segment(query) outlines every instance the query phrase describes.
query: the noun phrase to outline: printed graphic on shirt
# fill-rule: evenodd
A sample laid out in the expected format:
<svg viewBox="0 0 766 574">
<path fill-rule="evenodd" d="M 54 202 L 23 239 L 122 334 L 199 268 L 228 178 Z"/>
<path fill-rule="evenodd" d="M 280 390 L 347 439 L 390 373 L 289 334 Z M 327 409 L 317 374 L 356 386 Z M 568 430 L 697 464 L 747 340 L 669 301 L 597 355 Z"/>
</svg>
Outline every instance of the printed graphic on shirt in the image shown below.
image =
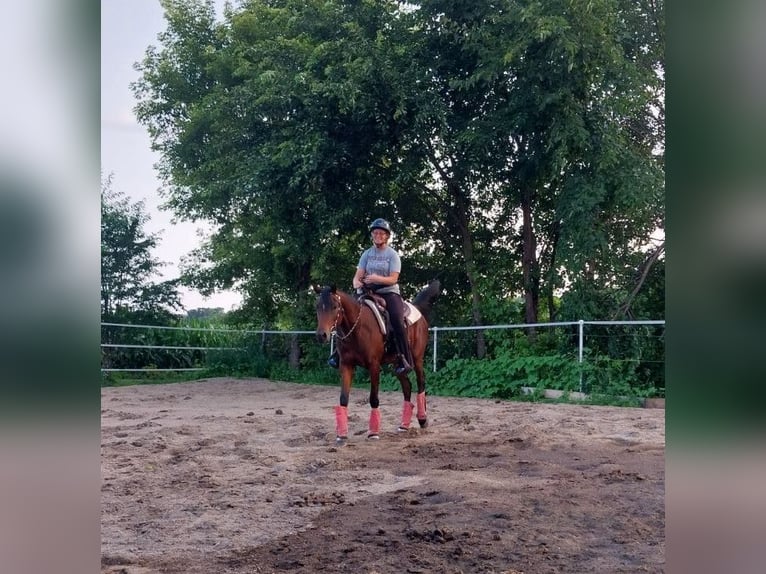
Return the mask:
<svg viewBox="0 0 766 574">
<path fill-rule="evenodd" d="M 364 252 L 360 260 L 359 267 L 363 269 L 367 275 L 376 274 L 383 276 L 389 276 L 393 273 L 397 273 L 401 272 L 401 261 L 397 252 L 389 247 L 379 253 L 374 247 Z M 373 286 L 376 292 L 381 293 L 393 292 L 398 293 L 399 289 L 398 284 L 388 286 Z"/>
<path fill-rule="evenodd" d="M 375 249 L 371 249 L 366 253 L 367 257 L 365 263 L 364 269 L 368 275 L 375 274 L 387 277 L 393 273 L 397 273 L 401 272 L 401 261 L 396 253 L 393 249 L 389 248 L 380 253 Z"/>
<path fill-rule="evenodd" d="M 366 269 L 367 274 L 378 274 L 384 276 L 389 276 L 393 270 L 393 272 L 397 271 L 396 269 L 392 269 L 393 259 L 390 253 L 379 254 L 373 253 L 368 255 Z"/>
</svg>

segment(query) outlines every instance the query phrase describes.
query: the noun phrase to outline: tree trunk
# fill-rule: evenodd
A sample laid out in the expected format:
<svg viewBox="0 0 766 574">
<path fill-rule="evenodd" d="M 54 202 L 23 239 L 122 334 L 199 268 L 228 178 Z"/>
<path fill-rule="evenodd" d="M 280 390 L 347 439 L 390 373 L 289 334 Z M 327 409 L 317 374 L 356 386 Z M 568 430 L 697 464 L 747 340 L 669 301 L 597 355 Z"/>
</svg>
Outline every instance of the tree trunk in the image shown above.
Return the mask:
<svg viewBox="0 0 766 574">
<path fill-rule="evenodd" d="M 301 351 L 299 343 L 298 335 L 294 334 L 290 336 L 289 364 L 292 369 L 298 369 L 300 366 Z"/>
<path fill-rule="evenodd" d="M 482 318 L 480 306 L 481 301 L 476 281 L 476 275 L 475 262 L 473 254 L 473 240 L 471 236 L 468 215 L 468 206 L 464 197 L 457 189 L 452 189 L 452 195 L 456 203 L 456 217 L 461 237 L 462 248 L 465 264 L 465 269 L 471 291 L 471 301 L 473 325 L 478 326 L 482 324 Z M 480 360 L 486 356 L 486 343 L 483 330 L 476 330 L 476 355 Z"/>
<path fill-rule="evenodd" d="M 295 284 L 297 296 L 296 305 L 293 311 L 294 322 L 297 326 L 304 324 L 306 306 L 304 302 L 311 284 L 310 277 L 311 263 L 311 259 L 305 259 L 297 271 L 297 279 Z M 302 354 L 298 335 L 292 335 L 290 339 L 290 344 L 288 357 L 288 361 L 291 368 L 296 369 L 300 369 L 300 361 Z"/>
<path fill-rule="evenodd" d="M 525 323 L 533 324 L 538 322 L 539 287 L 539 275 L 537 266 L 536 245 L 533 226 L 532 207 L 532 191 L 527 187 L 524 191 L 522 198 L 522 271 L 525 308 Z M 529 340 L 534 341 L 536 334 L 536 329 L 532 327 L 527 329 Z"/>
<path fill-rule="evenodd" d="M 482 324 L 482 318 L 480 305 L 481 301 L 476 279 L 476 270 L 473 252 L 473 241 L 470 230 L 470 219 L 469 215 L 470 201 L 461 191 L 460 186 L 455 182 L 464 181 L 459 177 L 451 177 L 443 168 L 439 159 L 433 149 L 429 149 L 429 156 L 433 167 L 439 174 L 446 184 L 447 200 L 443 202 L 443 207 L 449 218 L 456 226 L 460 236 L 465 268 L 471 291 L 471 301 L 473 325 L 478 326 Z M 478 358 L 483 358 L 486 354 L 486 343 L 483 331 L 476 331 L 476 354 Z M 453 166 L 457 163 L 453 160 Z"/>
<path fill-rule="evenodd" d="M 622 316 L 632 320 L 631 306 L 633 301 L 641 289 L 652 267 L 659 259 L 664 252 L 665 246 L 664 240 L 656 249 L 650 252 L 640 267 L 634 288 L 623 302 L 618 307 L 611 316 L 611 320 L 615 320 Z"/>
<path fill-rule="evenodd" d="M 554 290 L 554 278 L 556 271 L 556 258 L 558 243 L 560 236 L 560 222 L 554 222 L 551 237 L 551 243 L 550 254 L 548 264 L 547 278 L 545 287 L 548 312 L 548 320 L 552 322 L 556 320 L 557 316 L 557 311 L 555 307 Z"/>
</svg>

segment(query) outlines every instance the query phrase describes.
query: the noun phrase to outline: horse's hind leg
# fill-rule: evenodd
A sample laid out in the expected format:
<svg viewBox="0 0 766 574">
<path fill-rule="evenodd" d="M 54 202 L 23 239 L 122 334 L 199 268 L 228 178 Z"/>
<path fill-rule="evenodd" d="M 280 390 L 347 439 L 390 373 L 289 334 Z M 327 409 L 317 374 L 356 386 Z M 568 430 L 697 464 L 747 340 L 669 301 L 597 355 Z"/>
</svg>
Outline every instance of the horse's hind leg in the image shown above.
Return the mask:
<svg viewBox="0 0 766 574">
<path fill-rule="evenodd" d="M 404 399 L 403 404 L 401 422 L 397 430 L 401 432 L 404 432 L 408 430 L 410 425 L 414 406 L 411 401 L 411 392 L 412 388 L 410 380 L 407 374 L 403 374 L 399 375 L 396 375 L 401 385 Z"/>
<path fill-rule="evenodd" d="M 422 358 L 421 360 L 415 362 L 415 370 L 418 386 L 418 390 L 416 398 L 417 414 L 417 419 L 420 427 L 424 429 L 427 425 L 427 411 L 425 387 L 425 376 Z"/>
<path fill-rule="evenodd" d="M 379 407 L 379 386 L 380 366 L 374 366 L 369 369 L 370 379 L 370 393 L 369 400 L 371 409 L 370 412 L 369 424 L 368 439 L 379 439 L 381 417 Z"/>
</svg>

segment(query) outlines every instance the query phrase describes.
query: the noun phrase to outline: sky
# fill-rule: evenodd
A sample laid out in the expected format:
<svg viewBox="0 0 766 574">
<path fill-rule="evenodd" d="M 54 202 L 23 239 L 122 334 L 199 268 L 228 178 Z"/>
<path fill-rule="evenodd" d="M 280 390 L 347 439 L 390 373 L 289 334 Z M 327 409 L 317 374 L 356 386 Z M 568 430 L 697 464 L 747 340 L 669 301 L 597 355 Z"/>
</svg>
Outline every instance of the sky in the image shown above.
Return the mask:
<svg viewBox="0 0 766 574">
<path fill-rule="evenodd" d="M 158 246 L 153 255 L 167 265 L 162 268 L 163 280 L 179 277 L 179 261 L 201 243 L 199 233 L 205 233 L 207 228 L 203 223 L 174 222 L 172 213 L 160 209 L 163 200 L 159 195 L 160 182 L 153 165 L 159 161 L 159 155 L 150 149 L 150 140 L 146 129 L 137 122 L 132 111 L 136 103 L 129 84 L 138 79 L 138 74 L 133 68 L 134 63 L 140 61 L 149 45 L 158 46 L 157 35 L 166 28 L 162 9 L 158 0 L 101 0 L 101 170 L 105 177 L 112 173 L 114 189 L 123 193 L 133 202 L 144 201 L 145 209 L 150 218 L 144 228 L 147 233 L 160 233 Z M 223 292 L 204 299 L 198 292 L 184 288 L 180 290 L 186 310 L 202 307 L 221 307 L 228 310 L 241 304 L 241 296 L 232 292 Z M 216 1 L 220 15 L 224 1 Z"/>
</svg>

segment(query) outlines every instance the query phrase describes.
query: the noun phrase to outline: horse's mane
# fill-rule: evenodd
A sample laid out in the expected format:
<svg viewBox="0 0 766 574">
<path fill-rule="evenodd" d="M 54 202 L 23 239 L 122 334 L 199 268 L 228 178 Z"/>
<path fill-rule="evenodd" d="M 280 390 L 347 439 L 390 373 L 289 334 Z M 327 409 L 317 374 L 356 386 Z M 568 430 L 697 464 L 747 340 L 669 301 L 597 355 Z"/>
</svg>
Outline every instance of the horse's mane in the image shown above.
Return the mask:
<svg viewBox="0 0 766 574">
<path fill-rule="evenodd" d="M 351 304 L 358 306 L 361 304 L 354 295 L 346 291 L 340 289 L 333 283 L 322 287 L 316 286 L 315 291 L 319 293 L 321 297 L 326 297 L 334 294 L 341 298 L 341 300 L 347 300 Z"/>
</svg>

